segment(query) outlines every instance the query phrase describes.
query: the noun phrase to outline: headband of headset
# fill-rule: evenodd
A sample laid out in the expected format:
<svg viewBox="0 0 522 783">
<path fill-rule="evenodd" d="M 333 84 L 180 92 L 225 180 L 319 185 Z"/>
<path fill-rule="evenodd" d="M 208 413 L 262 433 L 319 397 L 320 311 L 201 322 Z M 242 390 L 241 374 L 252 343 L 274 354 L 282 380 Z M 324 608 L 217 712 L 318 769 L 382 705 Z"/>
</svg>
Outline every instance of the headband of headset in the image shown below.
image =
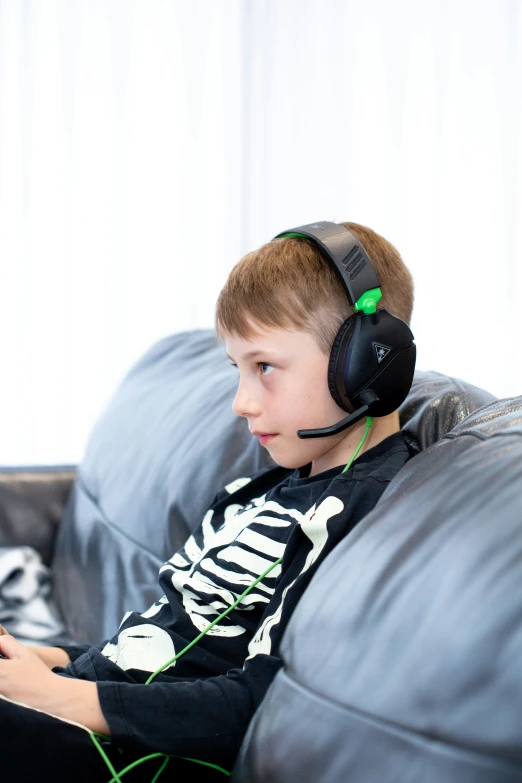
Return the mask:
<svg viewBox="0 0 522 783">
<path fill-rule="evenodd" d="M 360 310 L 366 313 L 375 312 L 377 303 L 381 297 L 380 282 L 374 267 L 365 250 L 351 232 L 342 225 L 325 221 L 301 226 L 280 233 L 275 238 L 297 237 L 311 239 L 323 255 L 335 268 L 346 290 L 350 303 L 356 311 Z"/>
</svg>

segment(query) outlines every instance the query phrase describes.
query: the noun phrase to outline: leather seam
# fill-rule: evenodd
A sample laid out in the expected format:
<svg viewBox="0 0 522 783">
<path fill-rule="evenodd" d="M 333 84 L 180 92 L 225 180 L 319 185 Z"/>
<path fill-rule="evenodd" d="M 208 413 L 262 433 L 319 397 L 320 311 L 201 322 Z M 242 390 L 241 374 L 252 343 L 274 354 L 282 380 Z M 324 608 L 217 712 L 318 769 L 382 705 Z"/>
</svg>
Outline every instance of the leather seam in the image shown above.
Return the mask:
<svg viewBox="0 0 522 783">
<path fill-rule="evenodd" d="M 522 768 L 522 762 L 506 756 L 495 755 L 490 752 L 482 751 L 477 747 L 460 744 L 454 740 L 424 731 L 414 729 L 408 726 L 388 719 L 382 718 L 353 706 L 344 704 L 305 685 L 297 677 L 293 668 L 287 665 L 280 671 L 279 676 L 286 679 L 291 686 L 324 703 L 329 704 L 366 722 L 375 725 L 379 728 L 388 732 L 401 735 L 413 740 L 423 739 L 441 746 L 441 750 L 447 747 L 464 755 L 468 755 L 477 760 L 489 761 L 498 767 L 512 771 L 520 772 Z"/>
<path fill-rule="evenodd" d="M 453 432 L 448 433 L 440 440 L 451 439 L 456 439 L 465 436 L 470 436 L 482 441 L 486 441 L 494 438 L 505 437 L 522 436 L 522 431 L 504 431 L 486 434 L 472 430 L 467 430 L 455 433 Z"/>
<path fill-rule="evenodd" d="M 160 565 L 165 562 L 157 554 L 148 547 L 135 539 L 109 519 L 95 498 L 86 486 L 79 472 L 76 481 L 85 493 L 88 498 L 93 504 L 100 514 L 102 522 L 108 527 L 118 532 L 120 535 L 133 544 L 142 551 L 146 552 L 152 556 L 157 562 Z"/>
</svg>

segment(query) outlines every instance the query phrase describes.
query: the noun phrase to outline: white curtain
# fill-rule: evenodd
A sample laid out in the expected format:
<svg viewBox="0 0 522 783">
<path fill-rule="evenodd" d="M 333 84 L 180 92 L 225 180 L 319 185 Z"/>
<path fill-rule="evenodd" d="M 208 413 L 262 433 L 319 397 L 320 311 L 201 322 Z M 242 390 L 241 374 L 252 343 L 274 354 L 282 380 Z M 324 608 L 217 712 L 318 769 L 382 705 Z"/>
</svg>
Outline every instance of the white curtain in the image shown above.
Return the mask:
<svg viewBox="0 0 522 783">
<path fill-rule="evenodd" d="M 412 327 L 418 344 L 418 367 L 456 375 L 502 396 L 522 394 L 519 336 L 522 332 L 522 3 L 511 0 L 372 0 L 371 4 L 353 0 L 0 0 L 0 464 L 78 462 L 95 419 L 131 363 L 156 339 L 182 329 L 211 326 L 214 301 L 231 267 L 243 254 L 285 228 L 316 219 L 354 220 L 373 227 L 397 245 L 415 278 L 417 294 Z"/>
</svg>

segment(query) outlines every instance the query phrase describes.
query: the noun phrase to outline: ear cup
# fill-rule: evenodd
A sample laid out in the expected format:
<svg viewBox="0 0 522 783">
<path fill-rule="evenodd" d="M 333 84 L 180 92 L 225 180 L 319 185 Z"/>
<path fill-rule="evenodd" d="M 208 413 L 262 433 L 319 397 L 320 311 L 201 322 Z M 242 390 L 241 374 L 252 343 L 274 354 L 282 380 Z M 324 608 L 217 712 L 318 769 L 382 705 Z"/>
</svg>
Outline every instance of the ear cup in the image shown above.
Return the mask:
<svg viewBox="0 0 522 783">
<path fill-rule="evenodd" d="M 375 313 L 368 315 L 358 313 L 345 321 L 338 333 L 331 350 L 328 375 L 329 388 L 333 398 L 339 406 L 348 412 L 352 412 L 364 404 L 363 393 L 371 389 L 379 399 L 370 406 L 367 415 L 384 416 L 396 409 L 406 397 L 411 386 L 415 365 L 416 351 L 413 341 L 413 334 L 406 323 L 385 310 L 379 310 Z"/>
<path fill-rule="evenodd" d="M 377 395 L 380 400 L 370 407 L 369 415 L 378 416 L 385 416 L 397 409 L 407 397 L 413 380 L 416 356 L 416 348 L 413 344 L 401 350 L 395 352 L 393 356 L 375 377 L 369 382 L 369 386 Z"/>
<path fill-rule="evenodd" d="M 349 346 L 353 342 L 354 332 L 358 330 L 357 325 L 356 316 L 350 316 L 341 326 L 336 336 L 331 349 L 328 370 L 328 384 L 331 395 L 337 404 L 346 411 L 351 413 L 355 410 L 346 394 L 344 388 L 343 380 L 344 376 L 343 367 L 349 360 L 347 357 Z"/>
</svg>

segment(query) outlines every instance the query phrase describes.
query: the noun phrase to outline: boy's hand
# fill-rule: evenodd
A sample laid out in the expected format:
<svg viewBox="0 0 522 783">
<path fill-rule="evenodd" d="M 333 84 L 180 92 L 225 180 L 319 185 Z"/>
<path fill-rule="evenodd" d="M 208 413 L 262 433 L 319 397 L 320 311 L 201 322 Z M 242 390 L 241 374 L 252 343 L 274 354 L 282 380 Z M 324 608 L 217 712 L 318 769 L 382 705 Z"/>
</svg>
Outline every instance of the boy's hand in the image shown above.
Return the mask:
<svg viewBox="0 0 522 783">
<path fill-rule="evenodd" d="M 61 676 L 53 673 L 34 651 L 16 641 L 12 636 L 3 634 L 0 638 L 0 651 L 8 660 L 0 659 L 0 694 L 15 702 L 19 702 L 29 707 L 33 707 L 52 715 L 79 723 L 98 733 L 108 735 L 110 731 L 100 707 L 96 683 Z"/>
<path fill-rule="evenodd" d="M 70 659 L 67 653 L 63 649 L 56 647 L 31 647 L 31 649 L 49 669 L 59 666 L 60 667 L 65 667 L 70 663 Z"/>
<path fill-rule="evenodd" d="M 66 652 L 63 649 L 55 647 L 37 647 L 31 646 L 31 648 L 45 665 L 50 669 L 58 666 L 65 667 L 70 663 L 70 659 Z M 0 637 L 4 635 L 9 635 L 9 632 L 0 624 Z"/>
<path fill-rule="evenodd" d="M 9 661 L 0 660 L 0 694 L 12 700 L 33 706 L 39 707 L 43 696 L 47 688 L 52 687 L 52 682 L 49 678 L 55 677 L 47 667 L 30 648 L 26 647 L 4 632 L 0 638 L 0 651 Z"/>
</svg>

